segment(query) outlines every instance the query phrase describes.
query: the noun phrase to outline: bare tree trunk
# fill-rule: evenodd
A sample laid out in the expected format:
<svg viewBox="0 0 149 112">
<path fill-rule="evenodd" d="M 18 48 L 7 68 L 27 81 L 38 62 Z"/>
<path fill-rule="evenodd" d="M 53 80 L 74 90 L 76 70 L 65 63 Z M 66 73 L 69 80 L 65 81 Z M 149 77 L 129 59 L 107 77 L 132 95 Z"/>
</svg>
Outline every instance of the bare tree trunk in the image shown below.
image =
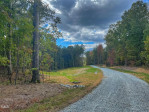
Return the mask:
<svg viewBox="0 0 149 112">
<path fill-rule="evenodd" d="M 125 56 L 125 66 L 127 66 L 127 58 Z"/>
<path fill-rule="evenodd" d="M 40 79 L 39 68 L 39 30 L 38 32 L 39 28 L 39 5 L 38 7 L 39 3 L 39 0 L 34 0 L 34 5 L 33 20 L 34 31 L 33 34 L 33 59 L 32 66 L 33 70 L 32 73 L 33 73 L 31 82 L 36 83 L 36 80 L 39 84 L 40 83 Z"/>
<path fill-rule="evenodd" d="M 18 78 L 19 66 L 19 36 L 17 39 L 17 64 L 16 71 L 15 82 L 15 86 Z"/>
<path fill-rule="evenodd" d="M 8 76 L 10 83 L 12 83 L 11 79 L 12 73 L 12 69 L 11 56 L 11 49 L 9 52 L 8 60 L 9 59 L 8 72 Z"/>
<path fill-rule="evenodd" d="M 75 66 L 74 63 L 75 63 L 74 60 L 74 56 L 72 55 L 73 67 Z"/>
<path fill-rule="evenodd" d="M 25 51 L 24 54 L 23 59 L 23 63 L 22 72 L 25 77 Z"/>
<path fill-rule="evenodd" d="M 125 59 L 125 66 L 129 65 L 128 64 L 127 53 L 126 46 L 125 44 L 124 51 L 125 55 L 124 53 Z"/>
<path fill-rule="evenodd" d="M 24 83 L 26 83 L 26 79 L 25 72 L 25 52 L 24 50 L 23 62 L 22 72 L 25 80 L 24 79 Z"/>
<path fill-rule="evenodd" d="M 8 78 L 11 84 L 12 82 L 11 78 L 12 76 L 12 61 L 11 57 L 13 57 L 11 55 L 12 51 L 11 53 L 12 41 L 12 31 L 11 26 L 12 28 L 11 23 L 8 23 L 9 32 L 8 36 L 9 40 L 9 51 L 7 56 L 9 61 L 8 70 Z M 10 9 L 12 9 L 12 5 L 10 1 L 9 8 Z M 10 13 L 9 12 L 9 17 L 12 18 L 12 14 Z"/>
<path fill-rule="evenodd" d="M 12 41 L 12 37 L 11 26 L 12 25 L 8 24 L 9 30 L 9 49 L 8 58 L 9 62 L 8 69 L 8 76 L 10 83 L 12 83 L 11 79 L 12 73 L 12 67 L 11 54 L 11 49 Z"/>
</svg>

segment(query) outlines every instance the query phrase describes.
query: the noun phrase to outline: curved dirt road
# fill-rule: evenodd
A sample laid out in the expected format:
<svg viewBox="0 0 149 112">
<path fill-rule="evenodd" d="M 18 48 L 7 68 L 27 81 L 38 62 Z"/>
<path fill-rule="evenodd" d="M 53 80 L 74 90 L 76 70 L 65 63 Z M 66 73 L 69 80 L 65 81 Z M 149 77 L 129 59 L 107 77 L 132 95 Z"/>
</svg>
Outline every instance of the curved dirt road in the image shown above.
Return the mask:
<svg viewBox="0 0 149 112">
<path fill-rule="evenodd" d="M 101 69 L 103 72 L 105 77 L 100 85 L 90 93 L 80 100 L 73 104 L 67 107 L 63 110 L 60 112 L 149 112 L 149 85 L 145 82 L 131 75 L 124 73 L 119 72 L 109 69 L 105 68 L 101 68 Z"/>
</svg>

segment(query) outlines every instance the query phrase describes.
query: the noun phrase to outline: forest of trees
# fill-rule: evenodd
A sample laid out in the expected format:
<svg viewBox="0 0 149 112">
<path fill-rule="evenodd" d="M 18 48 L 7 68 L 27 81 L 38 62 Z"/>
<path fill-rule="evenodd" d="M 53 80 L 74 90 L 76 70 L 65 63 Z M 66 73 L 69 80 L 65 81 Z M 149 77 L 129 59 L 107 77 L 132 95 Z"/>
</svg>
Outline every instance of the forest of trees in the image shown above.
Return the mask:
<svg viewBox="0 0 149 112">
<path fill-rule="evenodd" d="M 103 46 L 100 44 L 95 48 L 94 47 L 93 51 L 87 51 L 86 54 L 86 64 L 89 65 L 94 65 L 105 64 L 105 60 L 106 56 Z"/>
<path fill-rule="evenodd" d="M 108 32 L 105 37 L 106 44 L 107 46 L 103 49 L 101 44 L 92 51 L 88 51 L 86 54 L 87 60 L 87 64 L 98 64 L 115 65 L 135 66 L 149 66 L 149 13 L 148 8 L 146 3 L 143 3 L 143 1 L 138 1 L 135 3 L 133 3 L 132 7 L 127 11 L 124 12 L 121 18 L 121 21 L 119 21 L 115 24 L 110 25 Z"/>
<path fill-rule="evenodd" d="M 40 70 L 48 71 L 61 69 L 70 67 L 83 66 L 83 59 L 82 55 L 84 51 L 84 47 L 76 45 L 65 48 L 60 47 L 56 45 L 56 39 L 63 35 L 58 31 L 57 24 L 61 23 L 60 18 L 55 16 L 55 12 L 48 7 L 48 5 L 40 0 L 0 0 L 0 70 L 0 76 L 7 79 L 12 83 L 17 83 L 17 80 L 23 80 L 20 78 L 30 76 L 30 81 L 34 83 L 36 82 L 40 82 Z M 48 27 L 45 27 L 45 24 L 48 24 Z"/>
<path fill-rule="evenodd" d="M 56 43 L 57 38 L 62 36 L 57 27 L 57 25 L 61 23 L 61 19 L 55 16 L 55 12 L 48 7 L 48 5 L 40 0 L 1 0 L 0 3 L 0 70 L 0 76 L 7 80 L 11 83 L 17 83 L 17 80 L 23 80 L 22 77 L 26 79 L 26 77 L 30 76 L 30 82 L 40 82 L 40 71 L 49 71 L 62 69 L 70 67 L 77 67 L 82 66 L 86 63 L 87 65 L 96 64 L 116 65 L 135 66 L 149 66 L 149 13 L 148 9 L 147 4 L 140 1 L 133 3 L 132 7 L 127 11 L 124 12 L 120 21 L 115 24 L 110 25 L 107 35 L 105 36 L 106 46 L 105 48 L 100 44 L 95 48 L 91 51 L 86 51 L 86 61 L 85 63 L 84 50 L 84 46 L 77 45 L 65 47 L 57 46 Z"/>
<path fill-rule="evenodd" d="M 83 45 L 79 46 L 81 45 L 75 45 L 73 46 L 68 46 L 67 48 L 65 47 L 61 48 L 63 47 L 58 47 L 57 52 L 56 51 L 53 55 L 53 62 L 51 66 L 51 69 L 54 70 L 62 69 L 72 67 L 78 67 L 83 66 L 85 62 L 83 61 L 85 61 L 83 56 L 84 52 L 84 47 Z"/>
</svg>

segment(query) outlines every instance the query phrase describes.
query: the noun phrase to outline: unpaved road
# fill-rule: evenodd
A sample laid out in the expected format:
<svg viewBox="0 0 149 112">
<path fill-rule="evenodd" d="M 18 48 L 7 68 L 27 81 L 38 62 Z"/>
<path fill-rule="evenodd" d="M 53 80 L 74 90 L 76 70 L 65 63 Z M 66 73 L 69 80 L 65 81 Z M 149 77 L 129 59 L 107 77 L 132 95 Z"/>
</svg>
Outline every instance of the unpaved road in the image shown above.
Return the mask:
<svg viewBox="0 0 149 112">
<path fill-rule="evenodd" d="M 100 85 L 89 94 L 85 96 L 85 97 L 73 104 L 67 107 L 63 110 L 60 112 L 149 112 L 149 84 L 131 75 L 124 73 L 120 72 L 105 68 L 101 68 L 101 69 L 103 72 L 105 77 Z M 95 67 L 97 66 L 92 66 Z"/>
</svg>

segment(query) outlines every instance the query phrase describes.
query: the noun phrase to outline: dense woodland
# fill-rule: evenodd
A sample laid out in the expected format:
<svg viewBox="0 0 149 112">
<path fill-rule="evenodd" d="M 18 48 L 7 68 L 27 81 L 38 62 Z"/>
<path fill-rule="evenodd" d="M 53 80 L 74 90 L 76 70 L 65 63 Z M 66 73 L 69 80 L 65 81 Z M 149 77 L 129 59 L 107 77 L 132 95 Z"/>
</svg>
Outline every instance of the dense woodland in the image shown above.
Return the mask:
<svg viewBox="0 0 149 112">
<path fill-rule="evenodd" d="M 55 12 L 48 7 L 48 5 L 40 0 L 0 0 L 0 73 L 1 79 L 9 79 L 10 83 L 14 83 L 16 84 L 18 80 L 26 81 L 26 79 L 28 76 L 31 83 L 40 82 L 40 71 L 48 71 L 61 69 L 70 67 L 83 66 L 83 59 L 82 55 L 84 51 L 84 47 L 76 45 L 74 46 L 70 46 L 66 48 L 61 47 L 56 45 L 56 39 L 63 35 L 58 31 L 57 24 L 60 24 L 61 22 L 60 18 L 55 16 Z"/>
<path fill-rule="evenodd" d="M 109 28 L 108 32 L 105 37 L 106 45 L 107 45 L 106 48 L 104 48 L 103 50 L 102 45 L 97 46 L 93 51 L 88 51 L 86 54 L 87 60 L 87 64 L 98 64 L 115 65 L 135 66 L 149 66 L 149 12 L 147 4 L 142 1 L 138 1 L 135 3 L 133 3 L 132 7 L 128 10 L 124 12 L 121 18 L 121 21 L 119 21 L 115 24 L 111 24 Z"/>
<path fill-rule="evenodd" d="M 96 64 L 116 65 L 135 66 L 149 66 L 149 13 L 147 5 L 141 1 L 138 1 L 132 5 L 132 6 L 129 10 L 124 12 L 121 18 L 121 21 L 119 21 L 115 24 L 110 25 L 109 30 L 106 36 L 105 35 L 106 46 L 104 49 L 102 45 L 99 45 L 91 51 L 87 51 L 84 58 L 84 46 L 77 45 L 66 47 L 56 46 L 56 39 L 62 36 L 57 27 L 58 24 L 61 24 L 61 19 L 55 16 L 55 12 L 48 7 L 48 5 L 40 0 L 1 0 L 0 3 L 0 73 L 1 79 L 9 80 L 10 83 L 14 83 L 16 84 L 19 79 L 24 82 L 28 79 L 29 82 L 40 82 L 40 71 L 53 71 L 66 68 L 83 66 L 86 62 L 87 65 Z"/>
</svg>

